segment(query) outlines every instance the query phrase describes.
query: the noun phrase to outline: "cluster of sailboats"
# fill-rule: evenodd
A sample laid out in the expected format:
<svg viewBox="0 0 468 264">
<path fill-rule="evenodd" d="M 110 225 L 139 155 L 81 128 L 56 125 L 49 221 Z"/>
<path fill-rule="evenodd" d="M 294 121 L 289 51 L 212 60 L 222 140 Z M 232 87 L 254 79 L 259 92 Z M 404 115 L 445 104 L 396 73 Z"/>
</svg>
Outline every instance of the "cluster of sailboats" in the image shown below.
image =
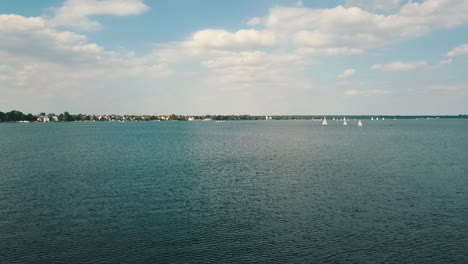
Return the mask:
<svg viewBox="0 0 468 264">
<path fill-rule="evenodd" d="M 328 125 L 328 123 L 325 117 L 324 117 L 322 121 L 322 125 L 324 126 Z M 347 126 L 348 124 L 346 119 L 344 116 L 343 121 L 343 126 Z M 362 127 L 363 125 L 362 121 L 360 119 L 357 124 L 358 127 Z"/>
</svg>

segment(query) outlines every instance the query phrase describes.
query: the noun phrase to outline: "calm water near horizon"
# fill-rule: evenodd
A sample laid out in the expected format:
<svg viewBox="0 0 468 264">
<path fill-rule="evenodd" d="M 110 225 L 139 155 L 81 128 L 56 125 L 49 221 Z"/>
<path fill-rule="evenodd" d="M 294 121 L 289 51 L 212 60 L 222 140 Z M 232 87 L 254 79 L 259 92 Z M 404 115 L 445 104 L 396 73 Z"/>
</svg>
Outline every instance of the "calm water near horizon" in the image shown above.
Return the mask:
<svg viewBox="0 0 468 264">
<path fill-rule="evenodd" d="M 316 121 L 157 122 L 33 123 L 0 123 L 0 263 L 372 263 L 468 263 L 468 120 L 441 120 L 393 120 L 377 121 L 363 120 L 365 126 L 359 129 L 352 120 L 345 128 L 340 122 L 329 120 L 329 126 L 322 126 Z"/>
</svg>

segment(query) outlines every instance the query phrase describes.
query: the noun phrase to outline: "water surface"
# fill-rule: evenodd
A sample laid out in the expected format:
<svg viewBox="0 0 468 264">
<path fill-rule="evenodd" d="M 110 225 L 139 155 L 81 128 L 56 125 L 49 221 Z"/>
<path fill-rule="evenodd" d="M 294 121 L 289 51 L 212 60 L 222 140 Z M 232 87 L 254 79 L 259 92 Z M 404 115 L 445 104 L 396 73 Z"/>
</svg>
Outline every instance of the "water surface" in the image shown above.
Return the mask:
<svg viewBox="0 0 468 264">
<path fill-rule="evenodd" d="M 468 120 L 428 120 L 364 121 L 364 127 L 358 128 L 353 120 L 344 128 L 340 122 L 329 120 L 329 126 L 321 126 L 320 122 L 306 121 L 162 122 L 13 124 L 0 123 L 0 262 L 12 263 L 334 263 L 468 263 Z"/>
</svg>

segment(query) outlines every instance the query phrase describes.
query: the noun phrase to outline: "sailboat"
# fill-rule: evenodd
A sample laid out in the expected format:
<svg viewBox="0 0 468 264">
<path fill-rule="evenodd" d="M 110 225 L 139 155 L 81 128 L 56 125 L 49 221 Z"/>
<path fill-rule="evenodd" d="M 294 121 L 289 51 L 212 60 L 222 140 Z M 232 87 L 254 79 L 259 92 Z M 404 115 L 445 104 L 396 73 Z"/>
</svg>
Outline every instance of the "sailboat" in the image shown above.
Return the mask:
<svg viewBox="0 0 468 264">
<path fill-rule="evenodd" d="M 385 119 L 383 116 L 382 118 L 383 122 Z"/>
<path fill-rule="evenodd" d="M 346 126 L 347 124 L 345 117 L 343 119 L 343 125 Z"/>
<path fill-rule="evenodd" d="M 328 123 L 325 117 L 324 116 L 322 123 L 323 126 L 328 125 Z"/>
<path fill-rule="evenodd" d="M 371 120 L 374 120 L 373 116 L 372 118 L 371 116 Z"/>
<path fill-rule="evenodd" d="M 359 120 L 357 125 L 358 127 L 362 127 L 363 125 L 361 121 L 362 120 Z"/>
</svg>

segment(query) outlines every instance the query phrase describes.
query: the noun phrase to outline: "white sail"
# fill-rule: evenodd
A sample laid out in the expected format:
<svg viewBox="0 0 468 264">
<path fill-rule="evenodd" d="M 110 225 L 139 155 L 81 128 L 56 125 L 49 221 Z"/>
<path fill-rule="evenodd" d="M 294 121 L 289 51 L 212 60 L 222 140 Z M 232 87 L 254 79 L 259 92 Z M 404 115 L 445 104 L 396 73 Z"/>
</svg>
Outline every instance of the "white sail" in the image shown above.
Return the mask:
<svg viewBox="0 0 468 264">
<path fill-rule="evenodd" d="M 325 117 L 324 116 L 322 123 L 322 125 L 328 125 L 328 123 Z"/>
<path fill-rule="evenodd" d="M 376 120 L 379 120 L 378 116 L 377 118 L 376 116 Z"/>
<path fill-rule="evenodd" d="M 343 125 L 346 126 L 347 124 L 347 122 L 345 118 L 343 118 Z"/>
<path fill-rule="evenodd" d="M 372 118 L 371 116 L 371 120 L 374 120 L 373 116 Z"/>
<path fill-rule="evenodd" d="M 382 116 L 382 120 L 385 120 L 384 116 L 383 118 Z"/>
<path fill-rule="evenodd" d="M 363 125 L 361 121 L 362 120 L 359 120 L 357 125 L 358 127 L 362 127 Z"/>
</svg>

